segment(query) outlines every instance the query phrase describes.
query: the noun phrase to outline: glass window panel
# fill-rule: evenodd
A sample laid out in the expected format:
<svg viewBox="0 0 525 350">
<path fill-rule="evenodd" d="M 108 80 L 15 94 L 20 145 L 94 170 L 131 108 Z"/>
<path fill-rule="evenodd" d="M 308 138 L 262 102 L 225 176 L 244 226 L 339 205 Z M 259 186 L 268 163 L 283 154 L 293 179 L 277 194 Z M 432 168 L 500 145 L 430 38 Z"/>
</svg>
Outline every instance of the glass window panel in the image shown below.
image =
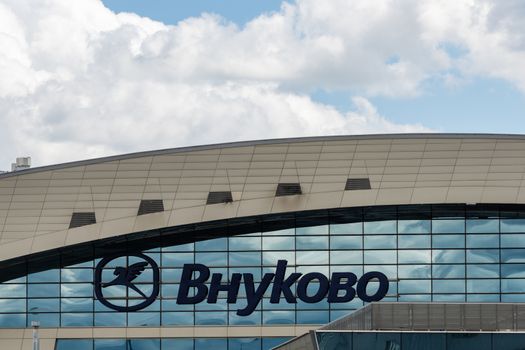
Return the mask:
<svg viewBox="0 0 525 350">
<path fill-rule="evenodd" d="M 163 253 L 162 256 L 162 266 L 165 267 L 181 267 L 185 264 L 193 264 L 194 262 L 194 254 L 192 253 Z"/>
<path fill-rule="evenodd" d="M 112 312 L 113 310 L 105 306 L 97 300 L 94 300 L 94 304 L 95 312 L 101 311 L 102 312 Z M 127 305 L 127 301 L 126 298 L 121 298 L 117 299 L 111 299 L 111 303 L 118 306 L 125 306 Z"/>
<path fill-rule="evenodd" d="M 361 265 L 355 265 L 353 266 L 349 265 L 345 265 L 347 266 L 341 265 L 343 266 L 330 266 L 330 273 L 337 272 L 351 272 L 355 274 L 357 275 L 355 276 L 361 276 L 363 273 L 363 266 Z"/>
<path fill-rule="evenodd" d="M 366 265 L 365 264 L 363 273 L 371 272 L 372 271 L 376 271 L 384 273 L 389 279 L 397 279 L 398 272 L 397 271 L 398 267 L 395 265 Z M 392 282 L 389 284 L 392 285 Z M 360 277 L 360 275 L 357 276 Z"/>
<path fill-rule="evenodd" d="M 188 252 L 192 252 L 195 250 L 194 247 L 194 243 L 187 243 L 185 244 L 175 245 L 161 248 L 163 249 L 160 250 L 164 252 L 171 251 Z"/>
<path fill-rule="evenodd" d="M 207 311 L 205 312 L 195 312 L 195 325 L 227 325 L 227 312 L 219 311 Z"/>
<path fill-rule="evenodd" d="M 328 276 L 329 272 L 329 267 L 328 265 L 320 266 L 315 266 L 311 265 L 307 266 L 297 266 L 295 271 L 304 274 L 315 272 L 318 272 L 325 275 L 326 276 Z"/>
<path fill-rule="evenodd" d="M 467 248 L 499 248 L 499 235 L 495 234 L 496 235 L 478 234 L 468 234 L 467 237 Z"/>
<path fill-rule="evenodd" d="M 432 233 L 465 233 L 465 220 L 460 219 L 448 220 L 443 220 L 434 219 L 432 222 Z"/>
<path fill-rule="evenodd" d="M 397 349 L 401 349 L 401 341 L 399 333 L 363 333 L 355 332 L 353 338 L 353 349 L 359 350 L 363 349 L 370 350 Z"/>
<path fill-rule="evenodd" d="M 465 266 L 463 265 L 433 265 L 432 268 L 432 274 L 433 278 L 464 278 L 465 276 Z"/>
<path fill-rule="evenodd" d="M 63 283 L 61 286 L 61 295 L 65 297 L 88 297 L 93 295 L 93 285 L 89 283 L 77 283 L 73 284 Z"/>
<path fill-rule="evenodd" d="M 0 299 L 0 309 L 2 313 L 22 312 L 26 312 L 26 299 Z"/>
<path fill-rule="evenodd" d="M 260 266 L 262 257 L 261 256 L 261 252 L 229 252 L 229 262 L 230 266 Z"/>
<path fill-rule="evenodd" d="M 201 350 L 220 349 L 227 349 L 227 339 L 219 339 L 205 338 L 201 338 L 199 339 L 195 339 L 195 350 Z"/>
<path fill-rule="evenodd" d="M 397 222 L 394 220 L 388 220 L 386 221 L 374 221 L 364 222 L 364 233 L 367 234 L 396 234 L 397 232 Z"/>
<path fill-rule="evenodd" d="M 410 263 L 423 264 L 431 262 L 431 250 L 398 250 L 398 260 L 400 264 L 406 264 Z"/>
<path fill-rule="evenodd" d="M 192 311 L 193 309 L 193 305 L 191 304 L 177 304 L 175 299 L 163 299 L 162 301 L 161 299 L 162 306 L 162 310 L 165 311 Z"/>
<path fill-rule="evenodd" d="M 467 263 L 484 263 L 499 262 L 499 249 L 468 249 L 467 252 Z"/>
<path fill-rule="evenodd" d="M 168 282 L 179 282 L 181 278 L 182 274 L 182 269 L 167 268 L 163 268 L 161 271 L 161 278 L 163 283 Z"/>
<path fill-rule="evenodd" d="M 129 312 L 128 315 L 128 326 L 132 327 L 137 326 L 137 327 L 150 326 L 160 326 L 160 312 Z"/>
<path fill-rule="evenodd" d="M 463 235 L 440 235 L 436 236 L 432 236 L 432 247 L 435 248 L 464 248 L 465 246 L 465 236 Z"/>
<path fill-rule="evenodd" d="M 261 270 L 260 268 L 246 267 L 230 267 L 228 270 L 228 275 L 230 276 L 234 273 L 241 273 L 239 274 L 249 273 L 253 275 L 254 281 L 260 281 L 261 279 Z"/>
<path fill-rule="evenodd" d="M 148 253 L 145 255 L 149 257 L 153 260 L 159 265 L 161 264 L 161 260 L 160 253 Z M 129 256 L 128 259 L 128 266 L 133 264 L 136 263 L 145 261 L 142 258 L 134 256 Z"/>
<path fill-rule="evenodd" d="M 446 334 L 416 333 L 401 333 L 401 337 L 404 350 L 446 350 Z"/>
<path fill-rule="evenodd" d="M 494 333 L 492 337 L 492 349 L 495 350 L 501 349 L 504 350 L 519 350 L 523 348 L 523 344 L 525 344 L 525 334 L 514 333 L 514 334 L 510 333 L 502 334 Z"/>
<path fill-rule="evenodd" d="M 299 265 L 303 265 L 328 264 L 328 251 L 297 251 L 296 254 L 296 263 Z"/>
<path fill-rule="evenodd" d="M 364 264 L 397 264 L 397 250 L 371 250 L 364 252 Z"/>
<path fill-rule="evenodd" d="M 161 339 L 162 349 L 172 350 L 194 350 L 193 343 L 193 339 Z"/>
<path fill-rule="evenodd" d="M 93 299 L 89 298 L 61 298 L 61 310 L 64 312 L 76 312 L 93 311 Z"/>
<path fill-rule="evenodd" d="M 470 302 L 500 302 L 500 294 L 468 294 L 467 297 L 467 301 Z"/>
<path fill-rule="evenodd" d="M 163 311 L 161 314 L 162 320 L 162 324 L 163 326 L 172 325 L 193 325 L 194 323 L 194 313 L 192 312 L 171 312 Z"/>
<path fill-rule="evenodd" d="M 467 219 L 466 222 L 466 233 L 492 233 L 499 232 L 499 219 Z"/>
<path fill-rule="evenodd" d="M 517 302 L 521 303 L 525 302 L 525 294 L 501 294 L 501 302 L 512 302 L 516 303 Z"/>
<path fill-rule="evenodd" d="M 260 338 L 230 338 L 228 341 L 228 350 L 260 350 L 261 348 L 262 343 Z"/>
<path fill-rule="evenodd" d="M 335 235 L 340 235 L 355 234 L 357 235 L 362 234 L 362 222 L 353 222 L 355 223 L 335 224 L 331 224 L 330 227 L 330 234 Z"/>
<path fill-rule="evenodd" d="M 327 235 L 328 233 L 328 225 L 319 225 L 319 226 L 299 227 L 296 228 L 296 235 Z"/>
<path fill-rule="evenodd" d="M 160 339 L 128 339 L 128 349 L 131 350 L 160 350 Z"/>
<path fill-rule="evenodd" d="M 465 302 L 465 294 L 434 294 L 431 299 L 435 302 Z"/>
<path fill-rule="evenodd" d="M 94 349 L 97 350 L 126 350 L 126 340 L 124 339 L 95 339 L 94 342 L 95 346 Z"/>
<path fill-rule="evenodd" d="M 525 278 L 525 264 L 501 264 L 501 277 L 521 278 Z M 497 267 L 499 266 L 497 265 L 493 265 Z"/>
<path fill-rule="evenodd" d="M 430 233 L 431 223 L 430 225 L 430 220 L 398 220 L 398 234 L 421 234 Z"/>
<path fill-rule="evenodd" d="M 261 250 L 261 237 L 229 237 L 229 251 L 246 251 Z"/>
<path fill-rule="evenodd" d="M 379 235 L 375 236 L 364 236 L 364 249 L 395 249 L 397 245 L 397 235 Z"/>
<path fill-rule="evenodd" d="M 51 269 L 53 270 L 49 270 L 36 273 L 32 273 L 28 275 L 28 282 L 31 283 L 52 282 L 59 282 L 60 280 L 60 270 L 58 269 Z"/>
<path fill-rule="evenodd" d="M 262 341 L 263 341 L 263 345 L 262 349 L 264 350 L 268 350 L 281 344 L 291 339 L 292 338 L 263 338 Z"/>
<path fill-rule="evenodd" d="M 328 236 L 306 236 L 302 237 L 298 236 L 300 237 L 296 237 L 296 249 L 328 249 Z"/>
<path fill-rule="evenodd" d="M 7 298 L 27 297 L 26 296 L 26 284 L 0 284 L 0 297 Z"/>
<path fill-rule="evenodd" d="M 278 325 L 287 324 L 294 324 L 295 322 L 295 311 L 274 311 L 268 310 L 263 312 L 263 324 L 280 324 Z"/>
<path fill-rule="evenodd" d="M 504 248 L 521 248 L 525 247 L 525 234 L 502 234 L 501 237 L 501 247 Z"/>
<path fill-rule="evenodd" d="M 430 302 L 431 300 L 431 296 L 429 293 L 428 295 L 424 294 L 419 294 L 421 295 L 399 295 L 398 297 L 398 301 L 405 302 Z"/>
<path fill-rule="evenodd" d="M 208 252 L 204 253 L 196 253 L 195 255 L 195 259 L 196 263 L 205 264 L 203 265 L 210 266 L 228 266 L 227 259 L 227 254 L 226 252 L 218 253 L 213 253 Z"/>
<path fill-rule="evenodd" d="M 504 293 L 522 293 L 525 289 L 525 279 L 502 279 L 501 282 L 501 292 Z"/>
<path fill-rule="evenodd" d="M 465 251 L 463 250 L 433 250 L 432 253 L 432 261 L 435 263 L 465 263 Z"/>
<path fill-rule="evenodd" d="M 467 280 L 467 293 L 500 293 L 500 284 L 499 279 L 475 279 L 473 280 Z"/>
<path fill-rule="evenodd" d="M 263 246 L 263 250 L 294 250 L 295 248 L 295 238 L 293 237 L 263 237 L 262 240 Z"/>
<path fill-rule="evenodd" d="M 28 297 L 59 297 L 59 289 L 60 285 L 58 284 L 28 284 Z"/>
<path fill-rule="evenodd" d="M 330 238 L 330 249 L 361 249 L 362 247 L 362 237 L 360 236 L 333 236 L 331 237 Z"/>
<path fill-rule="evenodd" d="M 110 326 L 121 327 L 126 326 L 126 313 L 110 312 L 96 312 L 95 315 L 95 327 L 104 326 Z"/>
<path fill-rule="evenodd" d="M 195 242 L 195 250 L 198 251 L 226 251 L 227 249 L 227 244 L 228 242 L 227 238 L 223 237 L 223 238 L 212 239 L 208 240 Z"/>
<path fill-rule="evenodd" d="M 363 264 L 363 251 L 343 251 L 331 250 L 330 253 L 330 264 Z"/>
<path fill-rule="evenodd" d="M 255 311 L 251 314 L 247 316 L 241 316 L 237 315 L 236 311 L 235 311 L 227 313 L 229 314 L 229 324 L 232 325 L 257 325 L 261 324 L 261 320 L 262 314 L 260 311 Z"/>
<path fill-rule="evenodd" d="M 25 328 L 26 326 L 26 314 L 1 314 L 0 312 L 0 327 L 3 328 Z"/>
<path fill-rule="evenodd" d="M 80 327 L 93 326 L 93 313 L 61 313 L 61 326 L 66 327 Z"/>
<path fill-rule="evenodd" d="M 316 325 L 325 324 L 329 322 L 329 312 L 328 310 L 325 310 L 321 311 L 297 311 L 297 323 L 300 324 L 309 324 Z"/>
<path fill-rule="evenodd" d="M 432 289 L 433 293 L 464 293 L 465 291 L 465 281 L 463 280 L 433 280 L 432 286 L 433 288 Z"/>
<path fill-rule="evenodd" d="M 109 268 L 114 268 L 120 266 L 126 266 L 127 262 L 127 261 L 126 257 L 118 257 L 108 262 L 106 266 L 104 267 Z M 103 259 L 99 258 L 97 259 L 95 259 L 95 265 L 96 265 Z"/>
<path fill-rule="evenodd" d="M 501 249 L 501 262 L 510 263 L 525 263 L 525 249 Z"/>
<path fill-rule="evenodd" d="M 499 277 L 500 270 L 500 266 L 497 264 L 467 264 L 467 278 L 484 278 Z"/>
<path fill-rule="evenodd" d="M 398 267 L 399 274 L 399 278 L 430 278 L 431 276 L 431 270 L 430 265 L 402 265 Z"/>
<path fill-rule="evenodd" d="M 57 339 L 56 344 L 56 346 L 55 350 L 69 350 L 73 349 L 78 350 L 93 350 L 93 340 L 91 339 Z"/>
<path fill-rule="evenodd" d="M 289 265 L 295 262 L 295 252 L 291 251 L 273 251 L 271 252 L 263 252 L 263 265 L 266 266 L 276 266 L 279 259 L 280 260 L 284 260 L 288 261 Z"/>
<path fill-rule="evenodd" d="M 59 325 L 59 313 L 28 313 L 28 326 L 31 326 L 32 321 L 36 321 L 40 322 L 40 326 L 43 327 L 58 327 Z"/>
<path fill-rule="evenodd" d="M 398 238 L 398 246 L 400 249 L 415 248 L 430 248 L 431 245 L 430 240 L 430 235 L 399 235 Z"/>
<path fill-rule="evenodd" d="M 502 233 L 525 233 L 525 219 L 501 219 L 500 222 L 500 229 Z"/>
<path fill-rule="evenodd" d="M 93 270 L 91 269 L 62 269 L 61 272 L 61 281 L 64 282 L 92 282 L 93 280 Z"/>
<path fill-rule="evenodd" d="M 44 299 L 29 299 L 28 302 L 28 311 L 31 312 L 59 312 L 59 299 L 57 298 L 48 298 Z"/>
<path fill-rule="evenodd" d="M 431 280 L 400 280 L 398 283 L 398 292 L 405 294 L 405 293 L 409 294 L 414 293 L 412 294 L 421 293 L 430 293 L 431 289 Z"/>
<path fill-rule="evenodd" d="M 267 235 L 276 236 L 283 236 L 288 235 L 286 236 L 295 235 L 295 228 L 288 228 L 290 229 L 286 229 L 271 231 L 267 231 L 263 232 L 263 236 Z"/>
</svg>

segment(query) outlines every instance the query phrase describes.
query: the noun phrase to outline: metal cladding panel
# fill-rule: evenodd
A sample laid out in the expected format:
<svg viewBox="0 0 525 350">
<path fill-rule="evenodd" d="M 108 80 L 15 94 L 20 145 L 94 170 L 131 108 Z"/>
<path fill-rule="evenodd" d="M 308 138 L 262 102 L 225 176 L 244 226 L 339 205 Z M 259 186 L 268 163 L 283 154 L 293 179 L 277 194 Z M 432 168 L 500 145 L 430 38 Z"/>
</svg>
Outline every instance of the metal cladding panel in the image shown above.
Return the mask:
<svg viewBox="0 0 525 350">
<path fill-rule="evenodd" d="M 258 141 L 153 151 L 29 169 L 0 175 L 0 261 L 58 248 L 63 246 L 152 229 L 238 217 L 309 210 L 389 205 L 410 205 L 450 203 L 478 203 L 525 204 L 525 184 L 522 180 L 525 169 L 525 135 L 407 134 L 402 135 L 372 135 L 323 137 Z M 164 213 L 150 220 L 147 210 L 140 210 L 141 200 L 163 200 Z M 72 213 L 94 212 L 98 222 L 79 227 L 69 225 Z M 209 206 L 209 193 L 231 191 L 232 206 Z M 279 184 L 294 184 L 291 192 L 285 188 L 276 191 Z"/>
<path fill-rule="evenodd" d="M 484 331 L 488 332 L 503 331 L 525 331 L 525 304 L 499 303 L 415 303 L 393 302 L 380 302 L 370 304 L 345 317 L 330 323 L 319 330 L 327 330 L 379 331 L 428 331 L 445 332 Z"/>
</svg>

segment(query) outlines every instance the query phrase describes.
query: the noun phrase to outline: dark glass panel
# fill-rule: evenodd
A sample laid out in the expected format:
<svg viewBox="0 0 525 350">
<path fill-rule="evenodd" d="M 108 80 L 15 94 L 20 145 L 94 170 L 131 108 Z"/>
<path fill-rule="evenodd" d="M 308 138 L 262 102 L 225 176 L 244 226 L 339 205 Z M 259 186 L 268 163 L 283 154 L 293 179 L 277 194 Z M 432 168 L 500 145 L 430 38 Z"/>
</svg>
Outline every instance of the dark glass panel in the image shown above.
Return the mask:
<svg viewBox="0 0 525 350">
<path fill-rule="evenodd" d="M 446 350 L 446 334 L 415 333 L 401 333 L 401 338 L 403 346 L 403 350 Z"/>
<path fill-rule="evenodd" d="M 160 339 L 129 339 L 127 340 L 128 344 L 128 350 L 161 350 Z"/>
<path fill-rule="evenodd" d="M 227 343 L 227 339 L 221 339 L 205 338 L 201 338 L 199 339 L 195 339 L 195 350 L 201 350 L 222 349 L 226 349 L 228 348 Z"/>
<path fill-rule="evenodd" d="M 57 339 L 56 344 L 56 346 L 55 350 L 69 350 L 73 349 L 78 350 L 93 350 L 93 340 L 91 339 Z"/>
<path fill-rule="evenodd" d="M 193 341 L 193 339 L 161 339 L 162 349 L 167 350 L 194 350 Z"/>
<path fill-rule="evenodd" d="M 353 350 L 381 350 L 389 349 L 401 350 L 401 339 L 400 334 L 396 333 L 363 333 L 355 332 L 353 335 Z"/>
<path fill-rule="evenodd" d="M 466 349 L 487 350 L 492 350 L 491 343 L 491 334 L 487 334 L 465 333 L 466 334 L 459 333 L 453 334 L 448 333 L 447 336 L 447 350 L 462 350 Z"/>
<path fill-rule="evenodd" d="M 97 350 L 126 350 L 126 340 L 124 339 L 95 339 L 94 344 L 94 349 Z"/>
</svg>

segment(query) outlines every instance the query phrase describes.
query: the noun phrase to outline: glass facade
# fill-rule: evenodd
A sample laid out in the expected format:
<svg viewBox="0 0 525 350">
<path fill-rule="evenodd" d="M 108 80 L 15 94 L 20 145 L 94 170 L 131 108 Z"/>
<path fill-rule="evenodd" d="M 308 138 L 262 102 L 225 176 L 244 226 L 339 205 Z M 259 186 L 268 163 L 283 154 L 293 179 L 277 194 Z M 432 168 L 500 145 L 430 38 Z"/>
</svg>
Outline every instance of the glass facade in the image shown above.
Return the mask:
<svg viewBox="0 0 525 350">
<path fill-rule="evenodd" d="M 238 316 L 235 311 L 244 307 L 247 303 L 243 284 L 236 304 L 227 304 L 226 292 L 220 292 L 217 303 L 202 302 L 195 305 L 178 305 L 177 298 L 183 263 L 199 263 L 208 266 L 212 273 L 222 273 L 224 282 L 234 273 L 252 273 L 257 284 L 265 273 L 274 273 L 278 259 L 288 260 L 287 273 L 319 272 L 327 276 L 334 272 L 353 272 L 359 277 L 370 271 L 380 271 L 388 277 L 390 285 L 385 301 L 498 302 L 525 302 L 525 208 L 504 206 L 422 205 L 340 209 L 252 218 L 249 225 L 239 226 L 233 221 L 188 228 L 182 233 L 163 231 L 150 232 L 141 237 L 126 238 L 117 242 L 99 242 L 82 248 L 82 257 L 66 248 L 42 260 L 25 260 L 16 266 L 24 273 L 4 279 L 0 286 L 0 328 L 24 328 L 36 320 L 44 327 L 111 327 L 221 325 L 270 325 L 325 324 L 361 307 L 363 303 L 357 298 L 350 302 L 330 304 L 324 299 L 313 305 L 298 300 L 296 304 L 287 303 L 283 297 L 278 305 L 270 303 L 270 288 L 254 312 L 247 316 Z M 95 267 L 102 257 L 117 253 L 123 255 L 107 264 L 101 276 L 110 281 L 117 266 L 128 266 L 137 262 L 137 258 L 128 254 L 141 252 L 154 260 L 160 268 L 160 292 L 156 302 L 138 312 L 117 312 L 101 304 L 94 296 L 93 280 Z M 113 304 L 126 306 L 141 300 L 141 296 L 129 287 L 115 285 L 104 291 Z M 152 270 L 148 267 L 133 282 L 146 294 L 151 293 Z M 372 294 L 376 285 L 372 282 L 368 287 Z"/>
</svg>

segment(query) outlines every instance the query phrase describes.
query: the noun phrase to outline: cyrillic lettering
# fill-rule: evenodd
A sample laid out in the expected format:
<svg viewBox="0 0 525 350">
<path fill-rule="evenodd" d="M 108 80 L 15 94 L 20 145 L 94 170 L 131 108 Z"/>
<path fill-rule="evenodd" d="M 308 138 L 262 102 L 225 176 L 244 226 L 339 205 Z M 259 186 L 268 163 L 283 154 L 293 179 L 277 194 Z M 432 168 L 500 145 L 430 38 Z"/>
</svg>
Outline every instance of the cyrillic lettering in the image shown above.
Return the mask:
<svg viewBox="0 0 525 350">
<path fill-rule="evenodd" d="M 210 271 L 205 265 L 199 264 L 184 264 L 183 269 L 179 290 L 177 298 L 177 304 L 195 304 L 201 302 L 206 298 L 208 291 L 208 287 L 203 283 L 206 282 L 210 275 Z M 197 288 L 197 292 L 195 296 L 189 297 L 188 295 L 191 287 Z M 193 272 L 199 272 L 199 277 L 192 279 Z"/>
<path fill-rule="evenodd" d="M 272 290 L 270 301 L 271 304 L 279 303 L 281 294 L 284 294 L 285 298 L 288 303 L 296 303 L 296 300 L 290 288 L 297 280 L 301 275 L 301 273 L 292 273 L 289 277 L 285 279 L 287 260 L 279 260 L 277 266 L 275 276 L 274 284 Z"/>
<path fill-rule="evenodd" d="M 387 277 L 383 273 L 376 271 L 372 271 L 364 274 L 359 280 L 357 284 L 357 294 L 359 298 L 365 302 L 369 302 L 378 301 L 382 299 L 387 294 L 389 287 L 389 282 Z M 379 287 L 375 294 L 371 296 L 367 295 L 366 289 L 368 284 L 372 279 L 378 279 L 379 283 Z"/>
<path fill-rule="evenodd" d="M 222 273 L 213 273 L 212 277 L 209 290 L 207 303 L 216 303 L 217 301 L 219 291 L 225 291 L 228 293 L 227 302 L 230 303 L 234 303 L 237 301 L 237 297 L 240 286 L 241 279 L 242 275 L 239 273 L 233 273 L 229 284 L 221 284 L 222 277 Z"/>
<path fill-rule="evenodd" d="M 357 281 L 357 277 L 354 273 L 338 272 L 333 272 L 331 278 L 331 282 L 329 291 L 328 296 L 328 303 L 342 303 L 351 301 L 355 298 L 356 292 L 353 287 Z M 345 294 L 341 296 L 338 295 L 340 291 L 345 291 Z M 341 283 L 341 279 L 346 279 L 346 283 Z"/>
<path fill-rule="evenodd" d="M 297 288 L 297 296 L 303 301 L 307 303 L 315 303 L 321 301 L 326 295 L 329 289 L 329 285 L 328 278 L 320 273 L 314 272 L 306 274 L 299 280 Z M 310 296 L 308 295 L 307 290 L 309 285 L 312 280 L 318 280 L 319 282 L 317 291 L 314 295 Z"/>
</svg>

